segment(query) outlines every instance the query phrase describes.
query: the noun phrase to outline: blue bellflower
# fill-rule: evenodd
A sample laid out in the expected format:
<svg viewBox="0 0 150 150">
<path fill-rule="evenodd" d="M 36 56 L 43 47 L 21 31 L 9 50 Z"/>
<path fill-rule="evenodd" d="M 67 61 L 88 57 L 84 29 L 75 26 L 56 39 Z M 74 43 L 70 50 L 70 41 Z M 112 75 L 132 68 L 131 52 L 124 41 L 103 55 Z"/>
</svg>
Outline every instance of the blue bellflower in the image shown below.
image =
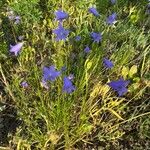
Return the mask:
<svg viewBox="0 0 150 150">
<path fill-rule="evenodd" d="M 105 67 L 110 69 L 114 66 L 112 62 L 109 60 L 105 58 L 104 57 L 103 62 Z"/>
<path fill-rule="evenodd" d="M 23 45 L 23 42 L 19 43 L 15 45 L 14 46 L 10 45 L 10 52 L 15 54 L 15 56 L 17 56 L 21 49 Z"/>
<path fill-rule="evenodd" d="M 113 81 L 107 84 L 111 87 L 111 88 L 117 92 L 119 96 L 121 96 L 125 94 L 126 92 L 127 94 L 128 89 L 126 87 L 128 86 L 129 82 L 130 81 L 126 81 L 122 78 L 116 81 Z"/>
<path fill-rule="evenodd" d="M 102 37 L 101 33 L 92 32 L 91 34 L 90 34 L 94 42 L 98 42 L 97 43 L 101 42 L 102 38 Z"/>
<path fill-rule="evenodd" d="M 86 46 L 84 50 L 85 53 L 89 53 L 90 51 L 90 50 L 89 46 Z"/>
<path fill-rule="evenodd" d="M 68 14 L 66 12 L 59 10 L 55 12 L 56 20 L 61 21 L 68 18 Z"/>
<path fill-rule="evenodd" d="M 99 14 L 97 10 L 95 9 L 97 8 L 91 7 L 91 9 L 90 7 L 88 11 L 94 15 L 95 16 L 99 16 Z"/>
<path fill-rule="evenodd" d="M 111 14 L 113 15 L 108 16 L 107 21 L 106 19 L 107 24 L 111 25 L 115 23 L 116 21 L 117 14 L 115 13 Z"/>
<path fill-rule="evenodd" d="M 68 77 L 64 77 L 63 82 L 63 92 L 70 93 L 71 93 L 75 90 L 75 86 L 73 85 L 71 81 Z"/>
<path fill-rule="evenodd" d="M 56 41 L 62 40 L 66 40 L 67 36 L 68 36 L 70 31 L 63 28 L 62 24 L 60 22 L 58 28 L 53 30 L 53 33 L 56 34 Z"/>
<path fill-rule="evenodd" d="M 59 76 L 60 76 L 61 72 L 60 71 L 56 71 L 55 67 L 53 65 L 49 67 L 44 67 L 43 70 L 43 77 L 42 81 L 45 81 L 45 82 L 48 81 L 48 80 L 53 81 Z M 44 83 L 44 82 L 43 82 L 43 83 Z"/>
</svg>

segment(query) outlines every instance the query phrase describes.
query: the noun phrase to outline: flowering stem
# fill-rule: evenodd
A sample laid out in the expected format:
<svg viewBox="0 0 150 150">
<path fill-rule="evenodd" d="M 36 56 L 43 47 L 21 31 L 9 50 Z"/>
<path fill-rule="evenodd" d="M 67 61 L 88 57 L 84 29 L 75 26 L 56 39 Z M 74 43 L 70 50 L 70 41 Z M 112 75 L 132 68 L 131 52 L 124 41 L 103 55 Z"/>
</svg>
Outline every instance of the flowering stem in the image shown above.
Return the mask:
<svg viewBox="0 0 150 150">
<path fill-rule="evenodd" d="M 12 22 L 10 20 L 11 26 L 11 27 L 14 39 L 17 44 L 17 40 L 15 34 L 14 28 Z"/>
</svg>

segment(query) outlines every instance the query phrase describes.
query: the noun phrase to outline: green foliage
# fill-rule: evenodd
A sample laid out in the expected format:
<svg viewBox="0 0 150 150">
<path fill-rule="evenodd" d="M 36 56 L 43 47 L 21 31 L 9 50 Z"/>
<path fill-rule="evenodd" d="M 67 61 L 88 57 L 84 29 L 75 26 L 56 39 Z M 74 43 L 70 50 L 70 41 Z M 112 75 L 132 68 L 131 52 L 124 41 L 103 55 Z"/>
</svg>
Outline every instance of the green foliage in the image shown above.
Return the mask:
<svg viewBox="0 0 150 150">
<path fill-rule="evenodd" d="M 30 21 L 30 24 L 38 22 L 36 23 L 38 23 L 42 16 L 40 9 L 38 8 L 39 0 L 31 0 L 33 1 L 27 0 L 16 0 L 18 1 L 13 1 L 9 3 L 12 10 L 16 12 L 15 13 L 21 16 L 22 17 L 22 21 L 27 25 Z"/>
</svg>

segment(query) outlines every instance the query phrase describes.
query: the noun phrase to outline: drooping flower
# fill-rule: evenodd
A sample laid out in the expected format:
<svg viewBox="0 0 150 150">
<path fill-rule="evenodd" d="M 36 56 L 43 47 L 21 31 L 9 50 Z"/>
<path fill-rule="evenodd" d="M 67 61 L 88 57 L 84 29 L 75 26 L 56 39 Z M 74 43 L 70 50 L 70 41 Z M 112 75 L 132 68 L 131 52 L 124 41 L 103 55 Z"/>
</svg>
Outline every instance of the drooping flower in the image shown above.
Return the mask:
<svg viewBox="0 0 150 150">
<path fill-rule="evenodd" d="M 89 53 L 90 51 L 90 50 L 89 46 L 86 46 L 84 50 L 85 53 Z"/>
<path fill-rule="evenodd" d="M 10 45 L 10 52 L 14 53 L 15 55 L 16 56 L 17 56 L 21 49 L 23 45 L 23 42 L 22 42 L 20 43 L 19 43 L 15 45 L 14 46 Z"/>
<path fill-rule="evenodd" d="M 94 42 L 98 42 L 97 43 L 101 42 L 102 38 L 102 37 L 101 33 L 92 32 L 91 34 L 90 34 Z"/>
<path fill-rule="evenodd" d="M 115 65 L 108 59 L 104 58 L 103 61 L 105 67 L 110 69 Z"/>
<path fill-rule="evenodd" d="M 53 33 L 56 34 L 56 41 L 62 40 L 66 40 L 67 36 L 68 36 L 70 31 L 63 28 L 62 24 L 60 22 L 58 28 L 53 30 Z"/>
<path fill-rule="evenodd" d="M 21 81 L 21 86 L 24 88 L 26 88 L 30 85 L 28 85 L 27 81 L 23 81 L 22 83 Z"/>
<path fill-rule="evenodd" d="M 80 41 L 81 40 L 81 36 L 76 36 L 75 39 L 75 41 Z"/>
<path fill-rule="evenodd" d="M 56 71 L 55 67 L 53 65 L 49 67 L 44 67 L 43 70 L 43 77 L 42 81 L 46 81 L 45 82 L 49 80 L 52 81 L 54 81 L 59 75 L 60 77 L 61 72 L 60 71 Z"/>
<path fill-rule="evenodd" d="M 111 25 L 115 23 L 116 21 L 117 14 L 115 13 L 111 14 L 113 15 L 108 16 L 107 21 L 106 19 L 107 24 Z"/>
<path fill-rule="evenodd" d="M 59 10 L 55 12 L 56 20 L 61 21 L 68 18 L 68 14 L 65 12 L 61 10 Z"/>
<path fill-rule="evenodd" d="M 68 77 L 64 77 L 63 82 L 63 92 L 70 93 L 71 93 L 75 90 L 75 86 L 73 85 L 71 81 Z"/>
<path fill-rule="evenodd" d="M 95 16 L 99 16 L 99 14 L 97 10 L 95 9 L 97 8 L 91 7 L 90 7 L 88 11 L 94 15 Z"/>
<path fill-rule="evenodd" d="M 128 89 L 126 87 L 128 86 L 129 82 L 130 81 L 127 81 L 122 78 L 121 78 L 118 80 L 107 83 L 111 88 L 117 92 L 119 96 L 121 96 L 125 94 L 126 92 L 127 94 Z"/>
<path fill-rule="evenodd" d="M 110 0 L 112 4 L 115 4 L 116 2 L 116 0 Z"/>
</svg>

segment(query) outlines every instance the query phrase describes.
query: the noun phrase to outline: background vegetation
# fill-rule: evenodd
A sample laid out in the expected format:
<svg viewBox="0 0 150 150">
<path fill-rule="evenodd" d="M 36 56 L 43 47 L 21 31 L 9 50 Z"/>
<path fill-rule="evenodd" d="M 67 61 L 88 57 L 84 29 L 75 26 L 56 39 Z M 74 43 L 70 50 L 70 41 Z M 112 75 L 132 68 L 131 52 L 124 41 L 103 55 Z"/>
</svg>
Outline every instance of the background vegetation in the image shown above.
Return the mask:
<svg viewBox="0 0 150 150">
<path fill-rule="evenodd" d="M 0 0 L 0 7 L 0 94 L 0 141 L 1 149 L 11 149 L 24 150 L 41 149 L 45 150 L 62 149 L 70 150 L 103 149 L 124 149 L 131 149 L 136 150 L 145 149 L 149 150 L 150 144 L 150 56 L 150 11 L 149 2 L 144 0 L 117 0 L 116 4 L 111 4 L 110 0 L 44 0 Z M 69 38 L 65 41 L 55 41 L 52 30 L 58 27 L 58 23 L 55 19 L 54 12 L 61 9 L 70 15 L 63 23 L 63 27 L 70 30 Z M 48 83 L 50 87 L 47 91 L 42 85 L 42 70 L 44 66 L 50 66 L 53 65 L 59 70 L 66 67 L 61 76 L 56 79 L 56 81 Z M 108 82 L 119 79 L 121 77 L 130 81 L 128 88 L 128 93 L 120 97 L 107 85 Z M 70 94 L 62 92 L 63 82 L 63 77 L 72 74 L 74 76 L 72 81 L 76 88 L 74 92 Z M 10 46 L 23 41 L 25 44 L 17 57 L 9 52 Z M 102 42 L 98 44 L 92 42 L 89 34 L 92 32 L 102 32 Z M 106 23 L 106 18 L 114 12 L 117 12 L 117 22 L 111 26 Z M 109 58 L 115 66 L 111 69 L 106 69 L 102 62 L 104 57 Z M 92 6 L 96 7 L 101 16 L 96 17 L 88 12 L 88 8 Z M 15 24 L 9 17 L 11 11 L 17 16 L 21 18 L 19 23 Z M 87 54 L 83 51 L 86 45 L 90 46 L 90 53 Z M 24 89 L 20 84 L 26 80 L 29 86 Z M 73 39 L 78 35 L 82 36 L 80 42 Z"/>
</svg>

